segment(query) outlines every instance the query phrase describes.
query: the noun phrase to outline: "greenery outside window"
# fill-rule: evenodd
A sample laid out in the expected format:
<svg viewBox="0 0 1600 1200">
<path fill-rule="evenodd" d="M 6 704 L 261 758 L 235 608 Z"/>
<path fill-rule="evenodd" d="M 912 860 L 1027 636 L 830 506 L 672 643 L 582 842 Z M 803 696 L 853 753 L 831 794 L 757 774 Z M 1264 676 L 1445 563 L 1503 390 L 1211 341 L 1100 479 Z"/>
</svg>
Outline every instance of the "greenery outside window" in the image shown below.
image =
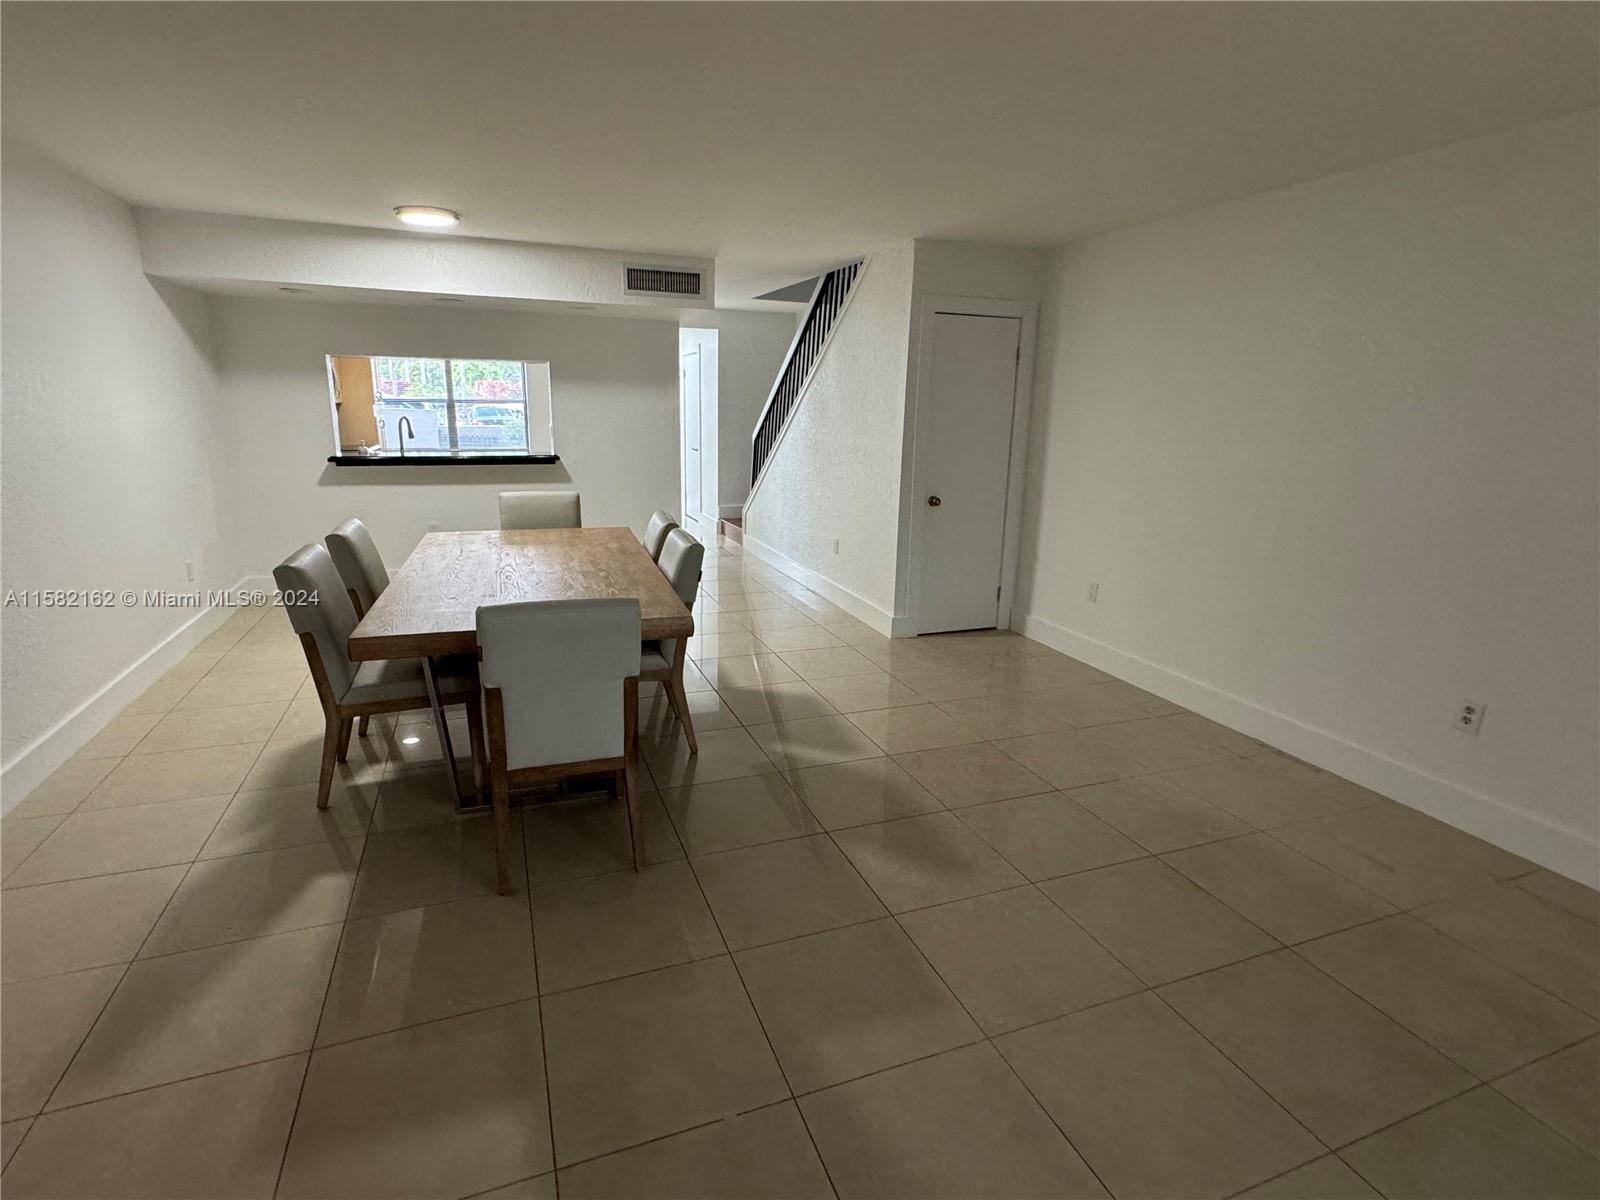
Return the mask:
<svg viewBox="0 0 1600 1200">
<path fill-rule="evenodd" d="M 456 359 L 388 356 L 332 356 L 329 360 L 339 455 L 469 456 L 554 455 L 549 364 L 508 360 Z"/>
</svg>

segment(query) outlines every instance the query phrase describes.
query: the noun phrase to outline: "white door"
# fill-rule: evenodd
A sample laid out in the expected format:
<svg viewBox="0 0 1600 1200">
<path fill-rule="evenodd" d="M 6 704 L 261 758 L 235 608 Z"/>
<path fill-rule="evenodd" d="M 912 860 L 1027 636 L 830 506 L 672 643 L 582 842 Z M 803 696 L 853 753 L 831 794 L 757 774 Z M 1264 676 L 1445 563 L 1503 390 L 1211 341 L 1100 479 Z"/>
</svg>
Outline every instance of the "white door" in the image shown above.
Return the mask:
<svg viewBox="0 0 1600 1200">
<path fill-rule="evenodd" d="M 680 375 L 682 471 L 681 520 L 685 527 L 694 532 L 694 523 L 702 511 L 701 495 L 702 483 L 701 456 L 701 358 L 699 346 L 681 354 Z"/>
<path fill-rule="evenodd" d="M 921 633 L 990 628 L 997 625 L 1021 327 L 1019 318 L 935 312 L 928 326 L 930 376 L 925 396 L 926 431 L 915 473 L 922 508 L 916 568 L 918 625 Z"/>
</svg>

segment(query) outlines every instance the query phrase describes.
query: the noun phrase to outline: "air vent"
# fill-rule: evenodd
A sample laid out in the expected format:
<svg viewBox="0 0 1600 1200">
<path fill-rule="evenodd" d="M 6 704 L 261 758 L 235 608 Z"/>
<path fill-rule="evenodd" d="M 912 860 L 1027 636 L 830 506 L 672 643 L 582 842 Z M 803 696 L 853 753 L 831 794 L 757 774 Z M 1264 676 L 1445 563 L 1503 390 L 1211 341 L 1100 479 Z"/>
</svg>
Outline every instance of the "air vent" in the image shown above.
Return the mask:
<svg viewBox="0 0 1600 1200">
<path fill-rule="evenodd" d="M 702 294 L 702 273 L 694 271 L 649 267 L 627 267 L 625 292 L 632 295 L 669 296 L 684 296 L 697 297 Z"/>
</svg>

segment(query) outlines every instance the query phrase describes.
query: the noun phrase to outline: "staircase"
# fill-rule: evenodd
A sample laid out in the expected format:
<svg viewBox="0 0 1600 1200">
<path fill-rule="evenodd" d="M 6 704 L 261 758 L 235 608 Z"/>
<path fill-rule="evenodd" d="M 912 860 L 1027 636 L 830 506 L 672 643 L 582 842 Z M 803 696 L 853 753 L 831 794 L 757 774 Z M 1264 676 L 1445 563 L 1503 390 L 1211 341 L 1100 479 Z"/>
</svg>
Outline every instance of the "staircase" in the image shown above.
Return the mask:
<svg viewBox="0 0 1600 1200">
<path fill-rule="evenodd" d="M 752 440 L 752 492 L 760 480 L 764 467 L 777 446 L 789 418 L 794 410 L 859 277 L 864 261 L 858 260 L 830 271 L 820 277 L 811 297 L 809 308 L 789 349 L 755 429 Z"/>
</svg>

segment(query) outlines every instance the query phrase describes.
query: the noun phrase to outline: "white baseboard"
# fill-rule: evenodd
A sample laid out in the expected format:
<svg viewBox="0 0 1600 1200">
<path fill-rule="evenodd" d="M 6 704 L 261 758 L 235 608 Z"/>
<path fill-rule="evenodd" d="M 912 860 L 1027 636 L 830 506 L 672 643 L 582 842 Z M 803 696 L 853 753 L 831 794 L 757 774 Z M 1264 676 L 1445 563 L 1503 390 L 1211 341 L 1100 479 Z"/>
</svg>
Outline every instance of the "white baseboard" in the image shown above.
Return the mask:
<svg viewBox="0 0 1600 1200">
<path fill-rule="evenodd" d="M 906 636 L 910 633 L 908 618 L 898 618 L 848 589 L 803 566 L 751 535 L 747 529 L 741 540 L 746 552 L 786 573 L 865 624 L 887 636 Z"/>
<path fill-rule="evenodd" d="M 0 768 L 0 812 L 8 812 L 104 728 L 117 715 L 226 621 L 236 609 L 216 606 L 200 610 L 57 723 L 26 746 Z M 271 589 L 274 585 L 268 576 L 247 576 L 234 586 L 235 591 Z"/>
<path fill-rule="evenodd" d="M 1371 789 L 1588 886 L 1600 887 L 1600 845 L 1578 833 L 1502 801 L 1450 782 L 1225 691 L 1133 655 L 1038 616 L 1019 612 L 1011 627 L 1040 642 L 1243 733 Z"/>
</svg>

